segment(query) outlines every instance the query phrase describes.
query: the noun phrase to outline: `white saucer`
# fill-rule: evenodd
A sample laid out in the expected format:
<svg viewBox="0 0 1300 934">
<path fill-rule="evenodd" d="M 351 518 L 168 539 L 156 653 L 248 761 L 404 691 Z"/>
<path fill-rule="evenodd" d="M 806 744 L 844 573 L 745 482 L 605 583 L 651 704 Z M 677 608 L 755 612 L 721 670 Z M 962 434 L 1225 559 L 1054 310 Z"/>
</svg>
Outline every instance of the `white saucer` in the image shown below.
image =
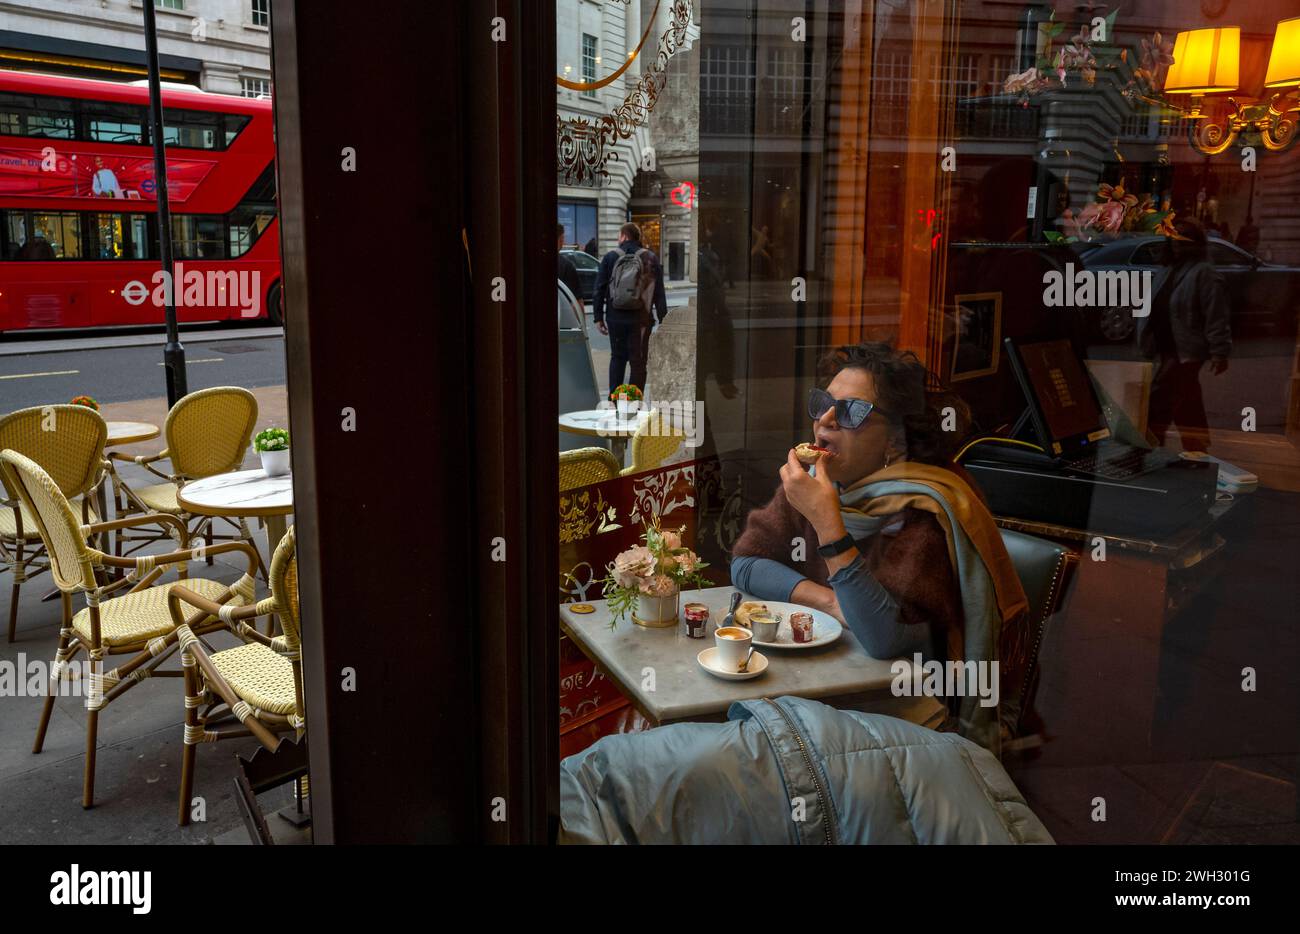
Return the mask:
<svg viewBox="0 0 1300 934">
<path fill-rule="evenodd" d="M 716 666 L 717 648 L 715 646 L 703 650 L 697 655 L 697 660 L 702 668 L 717 677 L 727 680 L 741 681 L 754 678 L 762 674 L 768 666 L 768 659 L 756 650 L 749 660 L 747 672 L 729 671 Z"/>
</svg>

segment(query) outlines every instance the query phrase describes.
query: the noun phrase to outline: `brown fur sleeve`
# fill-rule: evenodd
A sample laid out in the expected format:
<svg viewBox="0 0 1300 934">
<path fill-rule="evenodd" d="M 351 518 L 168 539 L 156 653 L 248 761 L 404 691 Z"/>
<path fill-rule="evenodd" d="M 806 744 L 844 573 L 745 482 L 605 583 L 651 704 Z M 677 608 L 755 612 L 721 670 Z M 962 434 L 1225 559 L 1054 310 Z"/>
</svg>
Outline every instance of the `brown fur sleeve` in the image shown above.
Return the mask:
<svg viewBox="0 0 1300 934">
<path fill-rule="evenodd" d="M 793 538 L 803 535 L 801 515 L 789 504 L 782 487 L 778 487 L 768 504 L 749 513 L 743 531 L 734 544 L 732 551 L 732 556 L 752 556 L 768 558 L 789 565 Z"/>
</svg>

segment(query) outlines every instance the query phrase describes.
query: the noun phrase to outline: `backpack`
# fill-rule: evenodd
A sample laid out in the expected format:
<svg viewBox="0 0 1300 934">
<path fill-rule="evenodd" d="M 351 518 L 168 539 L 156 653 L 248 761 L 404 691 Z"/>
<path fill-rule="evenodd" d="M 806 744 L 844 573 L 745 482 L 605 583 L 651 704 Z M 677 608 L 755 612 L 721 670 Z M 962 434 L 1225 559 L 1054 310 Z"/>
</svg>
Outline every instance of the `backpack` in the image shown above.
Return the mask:
<svg viewBox="0 0 1300 934">
<path fill-rule="evenodd" d="M 625 311 L 639 311 L 648 309 L 647 293 L 652 282 L 652 265 L 642 257 L 649 252 L 645 247 L 632 252 L 622 252 L 614 265 L 608 285 L 609 299 L 612 308 Z"/>
</svg>

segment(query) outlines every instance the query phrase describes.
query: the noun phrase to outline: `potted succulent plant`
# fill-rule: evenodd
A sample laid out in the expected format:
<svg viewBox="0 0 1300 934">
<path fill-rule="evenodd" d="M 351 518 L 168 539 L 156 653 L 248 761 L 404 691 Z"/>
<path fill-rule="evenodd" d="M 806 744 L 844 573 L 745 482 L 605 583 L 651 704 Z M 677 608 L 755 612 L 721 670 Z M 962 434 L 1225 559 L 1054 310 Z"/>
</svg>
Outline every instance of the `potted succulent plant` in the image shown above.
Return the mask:
<svg viewBox="0 0 1300 934">
<path fill-rule="evenodd" d="M 290 473 L 290 433 L 284 428 L 271 427 L 258 433 L 253 438 L 255 449 L 259 454 L 264 472 L 269 477 L 281 476 Z"/>
<path fill-rule="evenodd" d="M 97 412 L 100 410 L 100 406 L 93 397 L 86 395 L 77 395 L 71 399 L 69 404 L 85 406 L 92 409 Z"/>
<path fill-rule="evenodd" d="M 702 572 L 708 565 L 682 543 L 683 527 L 677 530 L 662 530 L 656 518 L 645 525 L 641 538 L 642 544 L 621 552 L 607 567 L 608 574 L 601 582 L 604 594 L 608 599 L 614 625 L 630 612 L 634 623 L 651 628 L 665 628 L 676 624 L 678 600 L 682 587 L 689 584 L 698 588 L 706 585 L 707 581 Z"/>
<path fill-rule="evenodd" d="M 611 391 L 609 398 L 616 403 L 619 419 L 625 419 L 637 410 L 644 397 L 641 389 L 634 384 L 622 384 Z"/>
</svg>

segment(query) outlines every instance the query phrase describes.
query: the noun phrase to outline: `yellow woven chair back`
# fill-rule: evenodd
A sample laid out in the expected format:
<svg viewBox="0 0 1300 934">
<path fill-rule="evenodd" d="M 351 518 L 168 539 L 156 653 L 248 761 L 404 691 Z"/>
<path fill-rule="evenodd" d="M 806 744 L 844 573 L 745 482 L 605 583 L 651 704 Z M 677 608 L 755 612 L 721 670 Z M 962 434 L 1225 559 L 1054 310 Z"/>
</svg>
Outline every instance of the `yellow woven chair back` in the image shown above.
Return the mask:
<svg viewBox="0 0 1300 934">
<path fill-rule="evenodd" d="M 72 499 L 84 494 L 93 488 L 102 470 L 107 429 L 104 419 L 94 409 L 79 405 L 61 404 L 22 409 L 0 418 L 0 450 L 13 450 L 35 462 L 53 481 L 65 498 Z M 6 485 L 10 498 L 16 493 Z"/>
<path fill-rule="evenodd" d="M 674 453 L 682 443 L 685 436 L 683 431 L 670 425 L 667 420 L 659 417 L 657 413 L 652 413 L 638 428 L 631 441 L 632 466 L 622 471 L 623 476 L 654 469 Z"/>
<path fill-rule="evenodd" d="M 77 516 L 51 476 L 33 460 L 12 450 L 0 451 L 0 471 L 7 486 L 13 490 L 35 519 L 49 557 L 51 574 L 57 586 L 64 592 L 96 588 L 90 551 L 87 546 Z"/>
<path fill-rule="evenodd" d="M 618 476 L 620 466 L 614 456 L 608 449 L 597 447 L 587 447 L 559 453 L 559 488 L 560 492 L 604 481 Z"/>
<path fill-rule="evenodd" d="M 238 387 L 215 387 L 186 395 L 173 406 L 168 415 L 164 430 L 168 453 L 175 474 L 189 479 L 198 479 L 239 469 L 249 446 L 258 415 L 257 401 L 250 391 Z"/>
<path fill-rule="evenodd" d="M 298 581 L 295 540 L 295 528 L 290 526 L 280 542 L 272 558 L 268 576 L 273 598 L 280 612 L 280 619 L 287 645 L 292 649 L 298 649 L 301 643 L 300 628 Z"/>
</svg>

